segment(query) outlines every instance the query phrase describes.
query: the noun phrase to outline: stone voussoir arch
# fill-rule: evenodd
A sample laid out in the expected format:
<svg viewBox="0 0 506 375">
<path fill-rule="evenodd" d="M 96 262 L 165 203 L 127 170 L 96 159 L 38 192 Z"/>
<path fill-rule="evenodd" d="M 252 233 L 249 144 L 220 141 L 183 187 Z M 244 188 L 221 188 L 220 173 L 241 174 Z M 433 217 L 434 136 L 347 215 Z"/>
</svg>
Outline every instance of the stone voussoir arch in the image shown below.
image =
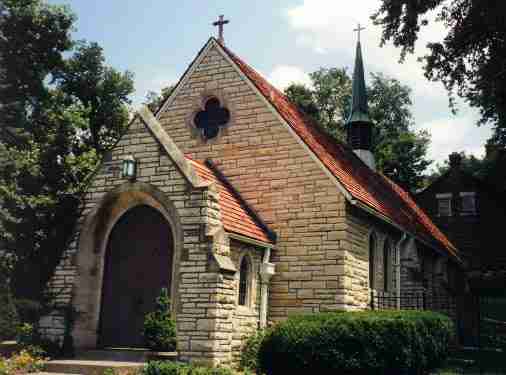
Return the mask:
<svg viewBox="0 0 506 375">
<path fill-rule="evenodd" d="M 156 210 L 167 220 L 172 232 L 174 254 L 172 262 L 171 312 L 174 317 L 178 307 L 177 292 L 179 277 L 179 266 L 183 242 L 183 230 L 177 209 L 173 202 L 161 191 L 154 186 L 143 182 L 129 182 L 121 185 L 106 194 L 86 216 L 80 230 L 76 263 L 77 269 L 77 276 L 74 284 L 73 297 L 73 304 L 77 312 L 73 333 L 77 348 L 91 348 L 97 346 L 101 305 L 103 277 L 106 249 L 110 234 L 115 225 L 126 212 L 138 206 L 148 206 Z"/>
</svg>

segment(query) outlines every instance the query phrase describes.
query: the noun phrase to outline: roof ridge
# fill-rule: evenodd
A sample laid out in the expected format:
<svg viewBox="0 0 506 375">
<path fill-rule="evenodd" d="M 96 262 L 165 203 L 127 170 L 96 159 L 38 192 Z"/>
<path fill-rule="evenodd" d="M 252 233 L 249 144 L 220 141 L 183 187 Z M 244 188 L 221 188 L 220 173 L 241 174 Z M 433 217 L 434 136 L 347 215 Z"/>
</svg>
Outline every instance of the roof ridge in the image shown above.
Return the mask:
<svg viewBox="0 0 506 375">
<path fill-rule="evenodd" d="M 436 248 L 442 247 L 449 254 L 458 259 L 456 248 L 406 192 L 399 186 L 394 183 L 389 183 L 382 174 L 373 171 L 345 144 L 334 139 L 306 115 L 279 90 L 267 81 L 263 76 L 223 45 L 219 45 L 223 51 L 254 86 L 299 138 L 337 180 L 350 197 L 359 201 L 400 226 L 432 247 L 437 243 Z"/>
</svg>

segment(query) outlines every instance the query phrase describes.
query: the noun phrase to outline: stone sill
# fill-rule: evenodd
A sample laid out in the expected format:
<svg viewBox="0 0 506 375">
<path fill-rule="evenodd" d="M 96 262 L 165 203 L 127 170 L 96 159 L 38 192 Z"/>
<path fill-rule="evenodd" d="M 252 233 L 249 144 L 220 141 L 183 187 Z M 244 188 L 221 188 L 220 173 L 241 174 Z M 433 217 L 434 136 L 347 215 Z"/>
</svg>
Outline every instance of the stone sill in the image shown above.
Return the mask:
<svg viewBox="0 0 506 375">
<path fill-rule="evenodd" d="M 174 361 L 178 359 L 178 353 L 176 352 L 164 352 L 150 351 L 146 353 L 146 356 L 148 360 L 165 360 Z"/>
</svg>

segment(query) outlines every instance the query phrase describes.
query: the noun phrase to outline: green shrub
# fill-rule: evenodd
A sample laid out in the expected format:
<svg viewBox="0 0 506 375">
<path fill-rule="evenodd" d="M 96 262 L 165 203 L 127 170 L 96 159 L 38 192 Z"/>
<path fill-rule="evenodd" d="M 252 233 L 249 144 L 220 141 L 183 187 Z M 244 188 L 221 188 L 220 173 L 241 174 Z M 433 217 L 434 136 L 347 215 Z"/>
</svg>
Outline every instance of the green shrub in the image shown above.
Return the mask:
<svg viewBox="0 0 506 375">
<path fill-rule="evenodd" d="M 257 371 L 259 370 L 258 355 L 261 345 L 267 336 L 271 331 L 268 329 L 257 331 L 246 339 L 241 351 L 240 361 L 239 365 L 241 370 L 248 370 Z"/>
<path fill-rule="evenodd" d="M 12 268 L 8 258 L 0 254 L 0 341 L 13 339 L 16 333 L 16 328 L 19 324 L 19 319 L 10 288 L 9 278 Z"/>
<path fill-rule="evenodd" d="M 38 331 L 32 324 L 24 323 L 19 326 L 17 330 L 16 341 L 24 350 L 33 355 L 42 356 L 57 357 L 61 355 L 61 347 L 59 343 L 46 338 L 42 337 Z"/>
<path fill-rule="evenodd" d="M 149 349 L 160 351 L 174 351 L 176 348 L 176 325 L 174 320 L 170 316 L 170 301 L 168 295 L 167 289 L 163 288 L 157 300 L 157 305 L 155 311 L 146 315 L 144 322 L 144 327 L 143 334 L 145 343 Z"/>
<path fill-rule="evenodd" d="M 25 299 L 15 299 L 14 302 L 19 316 L 19 320 L 24 323 L 29 323 L 35 326 L 39 321 L 41 317 L 43 312 L 43 308 L 41 303 L 37 301 L 33 300 Z"/>
<path fill-rule="evenodd" d="M 17 311 L 11 297 L 6 288 L 0 288 L 0 341 L 6 340 L 10 340 L 14 338 L 16 334 L 16 329 L 19 324 L 19 320 L 18 316 Z"/>
<path fill-rule="evenodd" d="M 212 368 L 177 362 L 163 361 L 150 361 L 144 368 L 142 372 L 143 375 L 233 375 L 232 369 L 224 368 Z"/>
<path fill-rule="evenodd" d="M 430 312 L 402 311 L 365 311 L 359 312 L 324 313 L 312 315 L 292 317 L 274 327 L 261 343 L 258 355 L 259 371 L 270 375 L 308 371 L 319 375 L 336 373 L 351 374 L 420 374 L 439 367 L 448 357 L 449 345 L 453 331 L 452 322 L 446 316 Z"/>
</svg>

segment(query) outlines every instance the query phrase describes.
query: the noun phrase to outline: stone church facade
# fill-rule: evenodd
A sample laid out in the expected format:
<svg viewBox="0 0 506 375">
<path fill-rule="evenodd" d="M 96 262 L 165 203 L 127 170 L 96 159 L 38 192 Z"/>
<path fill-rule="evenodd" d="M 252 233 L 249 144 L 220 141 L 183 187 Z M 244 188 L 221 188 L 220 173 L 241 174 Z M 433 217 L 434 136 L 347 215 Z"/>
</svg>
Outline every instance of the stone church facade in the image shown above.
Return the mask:
<svg viewBox="0 0 506 375">
<path fill-rule="evenodd" d="M 51 283 L 61 304 L 71 303 L 78 312 L 72 334 L 77 348 L 143 346 L 140 331 L 143 315 L 153 309 L 154 299 L 162 287 L 168 287 L 171 300 L 171 312 L 177 323 L 177 350 L 181 360 L 203 360 L 213 364 L 227 364 L 235 361 L 244 337 L 257 329 L 284 319 L 290 315 L 325 311 L 368 309 L 375 295 L 395 297 L 402 308 L 402 295 L 423 290 L 447 290 L 449 270 L 461 267 L 458 252 L 405 191 L 374 170 L 373 160 L 361 146 L 345 145 L 330 139 L 301 113 L 277 90 L 221 43 L 211 37 L 190 65 L 172 93 L 155 115 L 146 108 L 139 111 L 126 132 L 92 178 L 75 238 Z M 61 337 L 65 329 L 62 318 L 56 313 L 42 319 L 41 325 L 49 336 Z M 130 175 L 122 170 L 127 160 L 135 162 L 135 173 Z M 363 66 L 355 75 L 354 80 L 363 80 Z M 358 98 L 356 110 L 363 110 L 364 103 Z M 361 119 L 356 125 L 355 129 L 368 124 Z"/>
</svg>

